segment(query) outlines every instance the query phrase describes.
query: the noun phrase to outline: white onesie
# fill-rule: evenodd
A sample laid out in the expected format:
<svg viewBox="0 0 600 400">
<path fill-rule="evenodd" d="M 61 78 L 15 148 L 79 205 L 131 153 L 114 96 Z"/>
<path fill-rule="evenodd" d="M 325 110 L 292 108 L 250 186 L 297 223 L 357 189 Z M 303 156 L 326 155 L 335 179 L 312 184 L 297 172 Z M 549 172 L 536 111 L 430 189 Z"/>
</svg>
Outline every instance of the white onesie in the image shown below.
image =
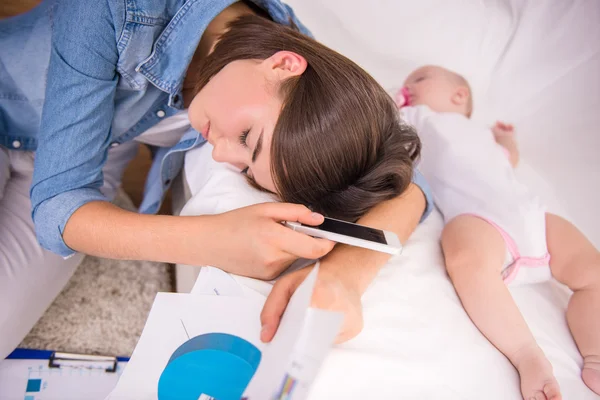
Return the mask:
<svg viewBox="0 0 600 400">
<path fill-rule="evenodd" d="M 418 167 L 430 185 L 434 200 L 444 217 L 445 223 L 460 215 L 473 215 L 483 219 L 500 231 L 507 246 L 507 258 L 502 275 L 506 283 L 531 283 L 547 280 L 551 277 L 545 230 L 545 208 L 538 198 L 516 179 L 513 169 L 502 147 L 496 143 L 489 128 L 485 128 L 457 113 L 435 113 L 427 105 L 401 108 L 402 118 L 409 124 L 415 127 L 422 142 L 421 158 Z"/>
</svg>

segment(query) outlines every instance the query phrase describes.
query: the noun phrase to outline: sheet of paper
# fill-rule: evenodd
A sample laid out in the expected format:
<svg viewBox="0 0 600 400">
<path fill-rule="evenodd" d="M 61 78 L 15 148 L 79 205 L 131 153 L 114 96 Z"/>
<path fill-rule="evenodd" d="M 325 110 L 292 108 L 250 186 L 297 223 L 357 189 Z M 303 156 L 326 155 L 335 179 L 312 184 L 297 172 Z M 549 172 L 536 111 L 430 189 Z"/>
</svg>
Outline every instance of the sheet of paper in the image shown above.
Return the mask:
<svg viewBox="0 0 600 400">
<path fill-rule="evenodd" d="M 293 395 L 293 400 L 300 400 L 305 398 L 323 360 L 330 348 L 342 322 L 342 314 L 309 308 L 318 270 L 318 266 L 298 289 L 286 311 L 285 319 L 272 344 L 266 346 L 263 354 L 263 358 L 255 379 L 246 390 L 245 394 L 250 400 L 254 398 L 280 397 Z M 231 296 L 261 296 L 253 290 L 239 284 L 239 280 L 219 269 L 211 267 L 203 267 L 191 294 L 209 294 Z"/>
<path fill-rule="evenodd" d="M 296 290 L 289 303 L 278 330 L 272 341 L 263 349 L 263 358 L 255 376 L 254 376 L 244 394 L 250 400 L 273 399 L 287 399 L 300 400 L 306 398 L 308 391 L 322 361 L 328 352 L 339 329 L 342 319 L 342 314 L 326 311 L 309 309 L 313 291 L 319 269 L 319 262 Z"/>
<path fill-rule="evenodd" d="M 196 336 L 211 333 L 225 333 L 237 336 L 251 343 L 261 352 L 260 363 L 243 396 L 249 400 L 269 400 L 273 399 L 302 400 L 306 397 L 311 384 L 338 331 L 341 321 L 341 314 L 309 308 L 318 271 L 318 264 L 298 288 L 290 300 L 276 335 L 271 343 L 265 344 L 260 341 L 260 314 L 266 298 L 252 289 L 244 287 L 229 275 L 218 269 L 207 270 L 204 275 L 205 281 L 196 285 L 191 294 L 176 294 L 158 293 L 139 342 L 116 388 L 108 399 L 113 400 L 127 399 L 152 400 L 157 399 L 158 382 L 170 359 L 179 346 Z"/>
<path fill-rule="evenodd" d="M 285 399 L 302 400 L 307 398 L 312 384 L 318 372 L 334 341 L 343 321 L 343 314 L 313 308 L 309 308 L 306 313 L 303 329 L 297 343 L 285 369 L 285 375 L 275 395 L 274 399 Z"/>
<path fill-rule="evenodd" d="M 238 284 L 236 280 L 229 274 L 217 268 L 209 266 L 201 267 L 200 273 L 190 293 L 194 295 L 208 295 L 231 296 L 241 297 L 244 296 L 244 291 L 242 286 Z"/>
<path fill-rule="evenodd" d="M 107 399 L 114 400 L 129 400 L 133 398 L 137 400 L 157 400 L 157 387 L 160 376 L 174 351 L 182 344 L 192 337 L 211 332 L 222 332 L 242 337 L 260 349 L 265 345 L 259 340 L 260 326 L 260 313 L 262 305 L 258 298 L 250 299 L 225 296 L 158 293 L 141 336 L 128 365 L 115 389 Z"/>
</svg>

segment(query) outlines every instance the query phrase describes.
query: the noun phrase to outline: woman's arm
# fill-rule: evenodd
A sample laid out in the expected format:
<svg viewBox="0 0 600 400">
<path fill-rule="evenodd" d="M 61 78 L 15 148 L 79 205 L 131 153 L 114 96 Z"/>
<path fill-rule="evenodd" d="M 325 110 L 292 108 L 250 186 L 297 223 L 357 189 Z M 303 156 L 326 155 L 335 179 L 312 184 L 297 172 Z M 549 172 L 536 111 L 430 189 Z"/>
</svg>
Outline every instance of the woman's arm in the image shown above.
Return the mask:
<svg viewBox="0 0 600 400">
<path fill-rule="evenodd" d="M 313 291 L 312 306 L 342 312 L 344 316 L 344 322 L 336 342 L 343 342 L 357 335 L 362 329 L 362 312 L 361 297 L 382 267 L 392 257 L 387 254 L 350 246 L 338 244 L 321 262 L 319 275 Z M 381 203 L 357 222 L 371 227 L 395 232 L 402 243 L 406 242 L 431 204 L 431 197 L 425 194 L 428 190 L 425 183 L 421 181 L 422 189 L 414 183 L 400 196 L 395 199 Z M 268 297 L 261 314 L 261 340 L 270 341 L 276 332 L 282 315 L 292 295 L 310 271 L 311 266 L 288 274 L 277 281 Z"/>
<path fill-rule="evenodd" d="M 97 256 L 122 259 L 139 259 L 196 265 L 214 265 L 232 273 L 262 279 L 271 279 L 278 275 L 296 258 L 318 258 L 328 253 L 333 246 L 332 242 L 322 239 L 315 239 L 285 227 L 279 222 L 285 220 L 314 225 L 322 223 L 323 217 L 300 205 L 277 203 L 260 204 L 239 209 L 224 214 L 185 217 L 179 216 L 147 215 L 126 211 L 104 201 L 96 201 L 85 204 L 75 211 L 67 223 L 63 236 L 66 244 L 72 249 Z"/>
<path fill-rule="evenodd" d="M 424 194 L 418 186 L 411 184 L 406 192 L 397 198 L 381 203 L 358 221 L 359 224 L 379 229 L 391 231 L 397 234 L 401 243 L 405 243 L 416 228 L 426 208 L 426 202 Z M 360 294 L 364 293 L 383 265 L 392 257 L 388 254 L 351 246 L 338 244 L 327 256 L 322 259 L 320 268 L 324 271 L 335 275 L 349 286 L 355 288 Z"/>
<path fill-rule="evenodd" d="M 107 200 L 100 190 L 103 184 L 102 169 L 105 163 L 111 136 L 111 126 L 114 115 L 114 100 L 118 78 L 116 67 L 118 56 L 116 38 L 120 32 L 121 23 L 114 18 L 112 7 L 119 2 L 82 2 L 75 0 L 65 0 L 58 3 L 54 9 L 50 57 L 47 75 L 45 98 L 41 119 L 31 189 L 32 216 L 38 240 L 43 247 L 66 258 L 74 252 L 66 246 L 62 237 L 66 222 L 75 210 L 91 201 Z"/>
</svg>

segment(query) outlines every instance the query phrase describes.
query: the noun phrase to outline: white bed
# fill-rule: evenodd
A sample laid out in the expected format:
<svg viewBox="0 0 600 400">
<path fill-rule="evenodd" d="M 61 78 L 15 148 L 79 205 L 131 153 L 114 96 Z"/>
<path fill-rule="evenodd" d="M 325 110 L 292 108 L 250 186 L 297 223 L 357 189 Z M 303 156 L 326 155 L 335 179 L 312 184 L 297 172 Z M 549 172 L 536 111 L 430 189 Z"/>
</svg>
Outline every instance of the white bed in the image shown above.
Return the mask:
<svg viewBox="0 0 600 400">
<path fill-rule="evenodd" d="M 542 196 L 550 208 L 573 221 L 600 247 L 600 215 L 596 207 L 600 200 L 600 179 L 593 176 L 600 172 L 600 86 L 600 1 L 446 1 L 440 0 L 414 1 L 288 0 L 299 16 L 321 41 L 355 60 L 387 87 L 398 86 L 411 69 L 425 63 L 439 64 L 463 73 L 472 84 L 475 95 L 475 119 L 491 122 L 498 118 L 515 124 L 524 162 L 518 172 L 522 180 Z M 442 224 L 440 214 L 434 213 L 413 234 L 402 255 L 388 262 L 363 297 L 365 328 L 357 338 L 333 349 L 324 364 L 311 393 L 310 400 L 355 399 L 519 399 L 518 375 L 506 359 L 480 334 L 467 317 L 445 273 L 438 242 Z M 582 360 L 569 333 L 564 316 L 569 292 L 553 281 L 545 284 L 510 289 L 534 334 L 551 361 L 566 400 L 600 399 L 587 389 L 579 377 Z M 223 165 L 212 162 L 208 145 L 187 154 L 185 172 L 192 195 L 181 214 L 213 213 L 270 199 L 246 186 L 242 177 Z"/>
</svg>

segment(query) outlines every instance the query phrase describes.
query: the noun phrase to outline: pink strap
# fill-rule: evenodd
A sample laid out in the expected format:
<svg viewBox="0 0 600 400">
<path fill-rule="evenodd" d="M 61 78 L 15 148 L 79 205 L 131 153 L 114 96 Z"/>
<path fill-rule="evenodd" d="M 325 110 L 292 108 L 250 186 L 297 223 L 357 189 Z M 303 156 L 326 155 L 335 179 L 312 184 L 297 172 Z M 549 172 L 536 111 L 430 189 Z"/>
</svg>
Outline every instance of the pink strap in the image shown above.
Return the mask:
<svg viewBox="0 0 600 400">
<path fill-rule="evenodd" d="M 541 257 L 522 257 L 519 252 L 516 244 L 507 232 L 494 222 L 488 219 L 475 214 L 467 214 L 479 218 L 487 222 L 499 231 L 503 238 L 511 255 L 513 262 L 503 270 L 502 277 L 506 284 L 509 284 L 516 276 L 521 267 L 543 267 L 548 266 L 550 259 L 550 254 L 548 253 Z"/>
</svg>

